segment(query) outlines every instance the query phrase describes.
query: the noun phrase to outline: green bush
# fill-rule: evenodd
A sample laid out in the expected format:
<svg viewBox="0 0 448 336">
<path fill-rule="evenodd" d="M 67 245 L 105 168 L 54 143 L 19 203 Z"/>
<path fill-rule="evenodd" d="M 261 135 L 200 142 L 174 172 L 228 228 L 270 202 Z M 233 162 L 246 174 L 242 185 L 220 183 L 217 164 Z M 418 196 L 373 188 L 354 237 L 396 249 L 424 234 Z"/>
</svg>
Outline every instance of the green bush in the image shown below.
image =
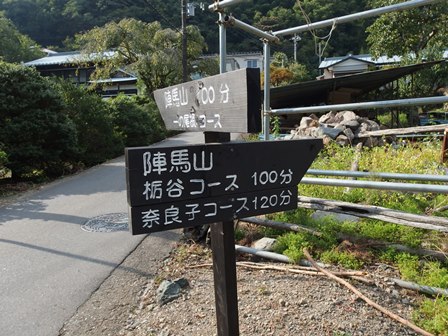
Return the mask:
<svg viewBox="0 0 448 336">
<path fill-rule="evenodd" d="M 136 96 L 132 97 L 121 95 L 108 101 L 111 107 L 111 114 L 116 131 L 121 137 L 123 144 L 128 147 L 145 146 L 161 140 L 165 137 L 165 130 L 154 101 L 144 100 Z"/>
<path fill-rule="evenodd" d="M 3 146 L 4 145 L 0 144 L 0 178 L 2 178 L 6 173 L 6 166 L 5 166 L 7 162 L 7 153 L 2 150 Z"/>
<path fill-rule="evenodd" d="M 70 162 L 76 151 L 76 129 L 64 112 L 63 105 L 59 96 L 51 87 L 50 81 L 41 76 L 33 69 L 11 64 L 0 62 L 0 141 L 3 145 L 3 150 L 8 156 L 8 160 L 4 165 L 11 170 L 13 179 L 35 179 L 50 176 L 56 176 L 62 174 L 66 165 Z"/>
<path fill-rule="evenodd" d="M 77 86 L 65 81 L 58 80 L 53 88 L 59 91 L 63 101 L 66 115 L 70 118 L 76 127 L 78 140 L 78 150 L 77 159 L 88 166 L 94 165 L 123 154 L 123 143 L 119 135 L 114 129 L 113 119 L 111 115 L 109 105 L 96 93 L 88 90 L 81 86 Z"/>
</svg>

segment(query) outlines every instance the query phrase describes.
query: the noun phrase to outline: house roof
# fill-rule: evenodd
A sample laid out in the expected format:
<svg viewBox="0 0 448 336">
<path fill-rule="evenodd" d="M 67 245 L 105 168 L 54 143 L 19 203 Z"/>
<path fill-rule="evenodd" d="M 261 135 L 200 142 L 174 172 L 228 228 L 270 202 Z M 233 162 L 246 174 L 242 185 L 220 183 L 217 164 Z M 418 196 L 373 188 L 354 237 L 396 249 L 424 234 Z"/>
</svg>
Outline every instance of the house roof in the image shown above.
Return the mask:
<svg viewBox="0 0 448 336">
<path fill-rule="evenodd" d="M 131 76 L 132 77 L 114 78 L 103 79 L 99 80 L 89 81 L 89 83 L 96 83 L 100 84 L 101 83 L 116 83 L 131 82 L 135 82 L 137 81 L 137 77 Z"/>
<path fill-rule="evenodd" d="M 349 55 L 345 56 L 325 58 L 320 64 L 318 68 L 323 69 L 328 68 L 335 65 L 343 62 L 350 59 L 356 60 L 376 65 L 380 65 L 391 64 L 400 62 L 401 58 L 400 56 L 386 57 L 388 56 L 381 56 L 377 58 L 373 58 L 370 54 L 366 54 L 362 55 Z"/>
<path fill-rule="evenodd" d="M 381 87 L 388 83 L 420 70 L 444 61 L 429 62 L 383 70 L 371 71 L 328 79 L 309 81 L 271 89 L 271 107 L 275 109 L 297 107 L 308 106 L 327 103 L 329 93 L 335 91 L 343 89 L 349 89 L 353 91 L 352 97 L 356 97 Z"/>
<path fill-rule="evenodd" d="M 371 63 L 377 65 L 382 65 L 393 64 L 401 62 L 402 56 L 394 56 L 390 57 L 386 56 L 380 56 L 376 58 L 373 57 L 369 54 L 362 54 L 360 55 L 348 55 L 344 56 L 334 57 L 325 58 L 319 65 L 319 69 L 325 69 L 335 65 L 349 59 L 353 59 L 357 60 Z M 448 49 L 445 49 L 442 58 L 444 59 L 448 59 Z"/>
<path fill-rule="evenodd" d="M 45 57 L 28 62 L 24 63 L 25 66 L 40 66 L 55 65 L 74 64 L 83 62 L 88 61 L 94 58 L 97 54 L 86 55 L 81 53 L 77 51 L 71 51 L 69 52 L 61 52 L 49 55 Z M 102 54 L 104 55 L 102 56 L 109 57 L 113 55 L 113 51 L 108 52 Z"/>
</svg>

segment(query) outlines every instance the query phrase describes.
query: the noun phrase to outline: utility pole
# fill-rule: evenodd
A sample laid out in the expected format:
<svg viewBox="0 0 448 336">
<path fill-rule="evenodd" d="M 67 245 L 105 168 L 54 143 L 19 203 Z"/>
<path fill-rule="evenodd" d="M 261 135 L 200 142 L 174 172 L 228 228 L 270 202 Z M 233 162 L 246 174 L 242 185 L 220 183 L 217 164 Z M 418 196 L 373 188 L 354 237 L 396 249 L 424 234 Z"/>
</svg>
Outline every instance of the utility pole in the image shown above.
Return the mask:
<svg viewBox="0 0 448 336">
<path fill-rule="evenodd" d="M 300 36 L 296 34 L 295 33 L 293 38 L 290 39 L 293 41 L 294 47 L 294 62 L 297 63 L 297 42 L 301 40 Z"/>
<path fill-rule="evenodd" d="M 183 82 L 187 82 L 188 80 L 187 67 L 187 33 L 186 29 L 187 13 L 187 0 L 181 0 L 181 11 L 182 27 L 181 32 L 182 30 L 182 74 L 183 74 L 182 78 Z"/>
</svg>

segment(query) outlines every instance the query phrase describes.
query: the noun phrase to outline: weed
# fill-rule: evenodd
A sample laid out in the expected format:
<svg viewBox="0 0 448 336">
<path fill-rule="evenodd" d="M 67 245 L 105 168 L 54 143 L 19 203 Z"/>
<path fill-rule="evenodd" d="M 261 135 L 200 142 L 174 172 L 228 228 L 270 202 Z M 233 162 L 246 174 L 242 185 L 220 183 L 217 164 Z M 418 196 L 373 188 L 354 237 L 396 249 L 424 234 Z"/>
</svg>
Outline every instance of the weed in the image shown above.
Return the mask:
<svg viewBox="0 0 448 336">
<path fill-rule="evenodd" d="M 278 137 L 280 134 L 280 119 L 278 116 L 275 116 L 271 117 L 271 130 L 274 137 Z"/>
<path fill-rule="evenodd" d="M 175 261 L 180 262 L 184 262 L 193 256 L 209 256 L 210 254 L 210 250 L 205 247 L 204 245 L 198 244 L 192 243 L 194 244 L 188 244 L 184 243 L 186 244 L 179 244 L 177 247 L 174 251 L 172 256 Z"/>
<path fill-rule="evenodd" d="M 355 256 L 349 252 L 344 252 L 346 251 L 341 252 L 336 249 L 331 250 L 322 252 L 320 256 L 321 260 L 326 263 L 336 264 L 350 269 L 360 269 L 365 264 Z"/>
<path fill-rule="evenodd" d="M 425 299 L 420 305 L 418 309 L 414 312 L 413 317 L 414 321 L 420 326 L 429 332 L 442 336 L 448 336 L 448 298 L 441 297 L 437 297 L 435 300 Z"/>
<path fill-rule="evenodd" d="M 311 247 L 311 243 L 307 240 L 307 235 L 303 233 L 288 233 L 277 238 L 277 242 L 274 247 L 274 251 L 279 252 L 277 253 L 282 253 L 287 256 L 295 262 L 297 262 L 304 257 L 303 252 L 304 247 Z"/>
<path fill-rule="evenodd" d="M 439 262 L 438 261 L 420 262 L 417 256 L 413 256 L 407 253 L 398 253 L 395 257 L 395 261 L 400 271 L 402 277 L 407 280 L 413 281 L 422 285 L 444 288 L 448 288 L 448 269 Z"/>
</svg>

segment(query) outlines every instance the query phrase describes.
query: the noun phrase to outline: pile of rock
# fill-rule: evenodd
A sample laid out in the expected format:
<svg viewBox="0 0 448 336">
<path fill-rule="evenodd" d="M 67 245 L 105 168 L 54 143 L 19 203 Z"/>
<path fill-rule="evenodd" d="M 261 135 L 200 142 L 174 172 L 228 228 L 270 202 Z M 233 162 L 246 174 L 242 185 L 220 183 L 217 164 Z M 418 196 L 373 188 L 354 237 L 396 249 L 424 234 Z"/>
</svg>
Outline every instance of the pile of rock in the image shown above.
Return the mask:
<svg viewBox="0 0 448 336">
<path fill-rule="evenodd" d="M 364 137 L 359 137 L 367 132 L 379 130 L 380 128 L 379 124 L 367 118 L 361 117 L 350 111 L 344 111 L 340 112 L 330 112 L 320 117 L 320 118 L 313 114 L 308 117 L 302 117 L 299 127 L 291 131 L 291 135 L 286 138 L 291 139 L 300 139 L 312 137 L 315 138 L 323 138 L 324 144 L 334 141 L 342 145 L 355 145 L 360 142 L 369 147 L 381 145 L 382 143 L 380 138 Z"/>
</svg>

